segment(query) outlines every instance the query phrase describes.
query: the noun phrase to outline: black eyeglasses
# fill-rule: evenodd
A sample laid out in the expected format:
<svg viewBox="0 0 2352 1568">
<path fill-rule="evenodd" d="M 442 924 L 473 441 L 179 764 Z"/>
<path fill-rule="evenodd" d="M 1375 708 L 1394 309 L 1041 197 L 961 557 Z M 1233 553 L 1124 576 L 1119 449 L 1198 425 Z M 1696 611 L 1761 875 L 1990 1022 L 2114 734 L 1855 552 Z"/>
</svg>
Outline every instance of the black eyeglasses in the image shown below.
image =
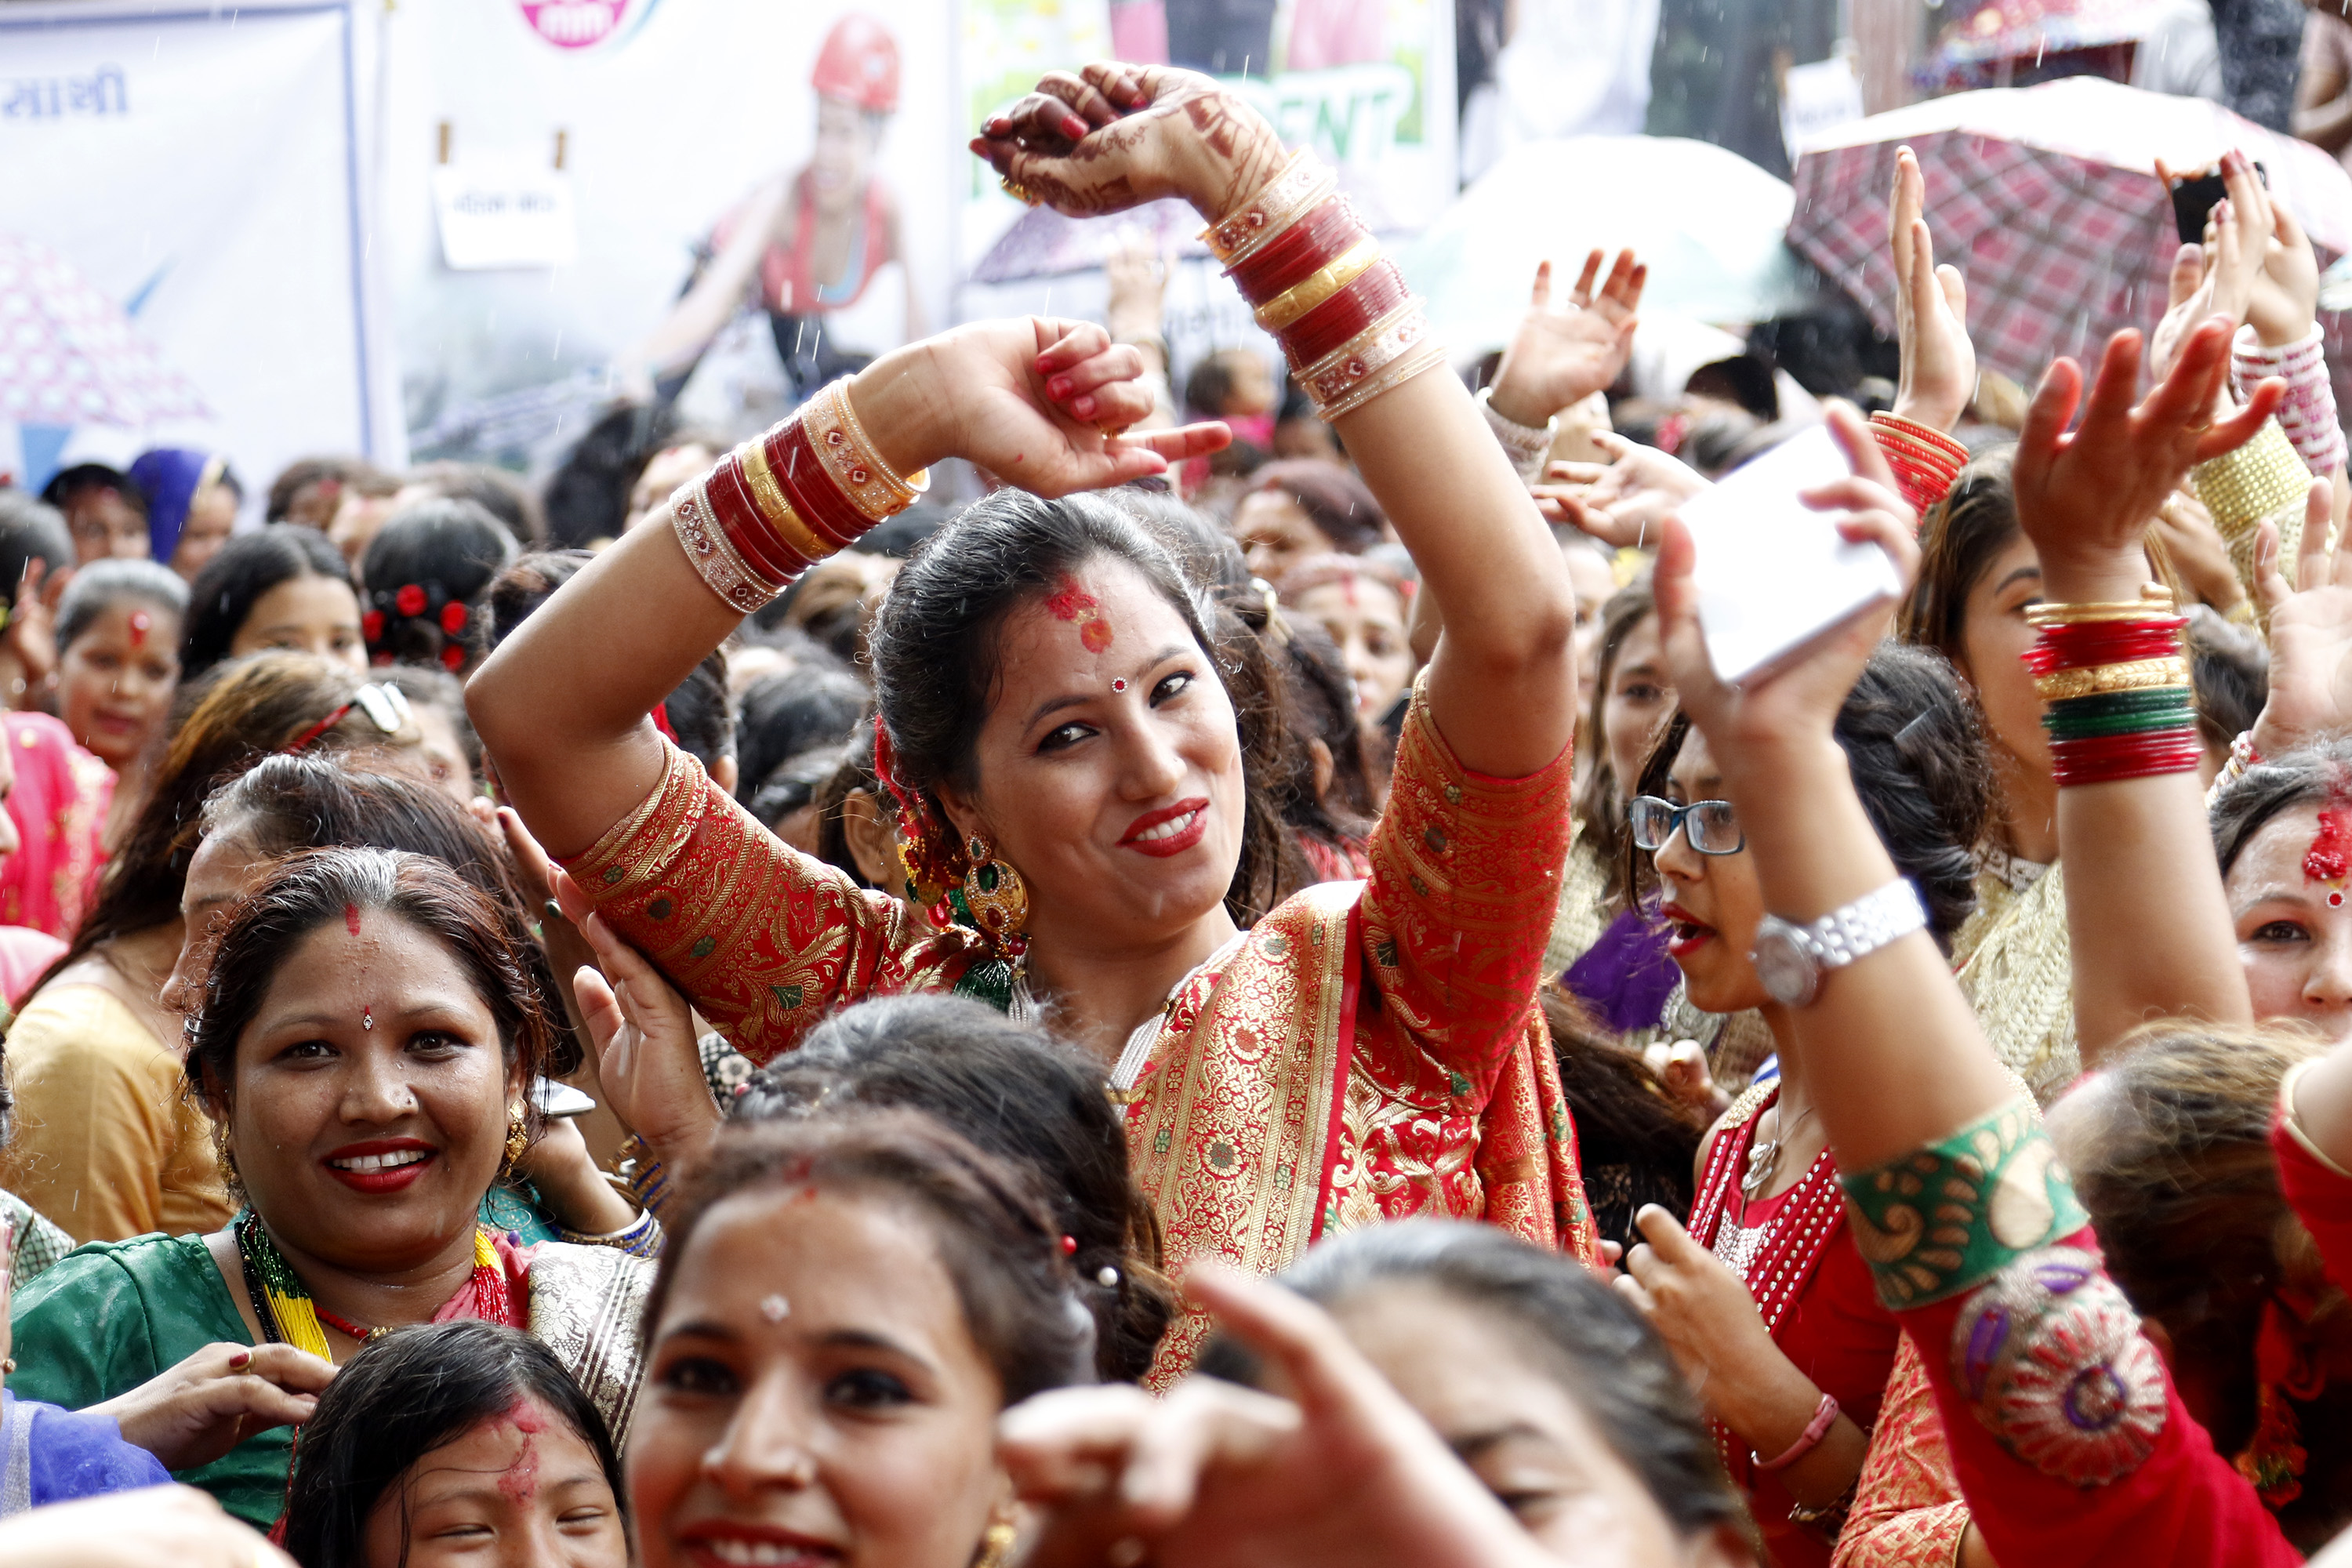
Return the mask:
<svg viewBox="0 0 2352 1568">
<path fill-rule="evenodd" d="M 1722 800 L 1706 800 L 1678 805 L 1662 798 L 1645 795 L 1635 797 L 1628 806 L 1629 827 L 1635 846 L 1646 851 L 1659 851 L 1681 827 L 1691 847 L 1701 854 L 1715 856 L 1736 854 L 1744 849 L 1745 840 L 1731 803 Z"/>
</svg>

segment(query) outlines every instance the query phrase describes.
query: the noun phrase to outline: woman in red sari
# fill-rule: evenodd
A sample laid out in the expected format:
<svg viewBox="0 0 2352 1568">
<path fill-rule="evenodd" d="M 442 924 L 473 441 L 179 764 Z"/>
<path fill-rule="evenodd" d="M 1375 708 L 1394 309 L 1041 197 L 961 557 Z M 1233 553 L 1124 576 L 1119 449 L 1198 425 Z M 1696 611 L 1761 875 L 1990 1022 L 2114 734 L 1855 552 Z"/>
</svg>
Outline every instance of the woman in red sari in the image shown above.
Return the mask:
<svg viewBox="0 0 2352 1568">
<path fill-rule="evenodd" d="M 831 1006 L 878 991 L 964 989 L 1045 1007 L 1108 1066 L 1172 1271 L 1205 1256 L 1274 1273 L 1325 1230 L 1416 1213 L 1490 1219 L 1542 1244 L 1591 1252 L 1569 1120 L 1533 1007 L 1544 937 L 1568 841 L 1574 600 L 1559 552 L 1462 385 L 1447 374 L 1397 275 L 1311 158 L 1291 160 L 1257 114 L 1202 76 L 1105 65 L 1053 78 L 976 144 L 1013 184 L 1076 216 L 1181 195 L 1214 224 L 1237 278 L 1296 355 L 1333 344 L 1303 368 L 1434 594 L 1481 611 L 1452 626 L 1418 689 L 1368 881 L 1310 888 L 1268 912 L 1256 891 L 1271 821 L 1255 784 L 1255 717 L 1236 717 L 1203 616 L 1164 546 L 1118 510 L 1069 492 L 1137 478 L 1222 443 L 1215 427 L 1106 437 L 1147 412 L 1137 355 L 1087 324 L 1034 321 L 971 325 L 887 356 L 728 459 L 565 585 L 473 679 L 468 708 L 510 799 L 604 921 L 646 952 L 755 1061 L 793 1047 Z M 971 922 L 934 925 L 765 835 L 645 717 L 680 678 L 790 577 L 914 495 L 905 476 L 954 455 L 1017 481 L 946 527 L 895 582 L 874 636 L 884 752 L 924 905 Z M 1189 1363 L 1202 1321 L 1189 1314 L 1164 1341 L 1160 1371 Z"/>
<path fill-rule="evenodd" d="M 1719 762 L 1747 838 L 1765 908 L 1801 931 L 1842 934 L 1840 956 L 1789 959 L 1809 984 L 1790 1016 L 1857 1239 L 1885 1303 L 1916 1345 L 1981 1542 L 1999 1563 L 2281 1564 L 2299 1561 L 2248 1479 L 2217 1451 L 2102 1262 L 2096 1237 L 2031 1102 L 1994 1058 L 1920 918 L 1896 919 L 1906 889 L 1855 796 L 1830 733 L 1833 715 L 1888 619 L 1869 614 L 1775 679 L 1735 690 L 1713 676 L 1696 615 L 1689 534 L 1669 523 L 1656 579 L 1664 647 L 1685 705 Z M 2078 367 L 2062 359 L 2043 381 L 2021 441 L 2015 480 L 2021 521 L 2042 558 L 2048 607 L 2055 705 L 2113 694 L 2138 671 L 2071 655 L 2108 638 L 2179 637 L 2179 626 L 2142 598 L 2144 529 L 2189 466 L 2240 447 L 2269 416 L 2279 389 L 2267 382 L 2235 417 L 2216 418 L 2231 336 L 2227 320 L 2197 326 L 2170 373 L 2137 408 L 2137 334 L 2113 341 L 2078 430 L 2067 436 L 2083 386 Z M 2076 1016 L 2085 1056 L 2095 1055 L 2149 1016 L 2189 1013 L 2227 1024 L 2249 1012 L 2218 873 L 2210 857 L 2145 851 L 2153 841 L 2188 848 L 2204 831 L 2185 665 L 2176 656 L 2147 660 L 2174 706 L 2086 749 L 2059 729 L 2059 826 L 2073 903 L 2116 917 L 2079 922 L 2074 934 Z M 1916 563 L 1908 515 L 1875 463 L 1857 464 L 1867 479 L 1843 489 L 1847 538 L 1878 541 L 1906 572 Z"/>
</svg>

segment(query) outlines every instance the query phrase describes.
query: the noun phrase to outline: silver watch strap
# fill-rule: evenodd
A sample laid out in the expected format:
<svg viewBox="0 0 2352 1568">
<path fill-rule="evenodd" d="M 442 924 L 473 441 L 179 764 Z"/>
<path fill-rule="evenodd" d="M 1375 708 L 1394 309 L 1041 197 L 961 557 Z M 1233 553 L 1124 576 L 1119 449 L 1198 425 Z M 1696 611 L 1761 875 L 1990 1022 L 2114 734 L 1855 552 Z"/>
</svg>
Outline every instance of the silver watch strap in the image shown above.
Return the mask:
<svg viewBox="0 0 2352 1568">
<path fill-rule="evenodd" d="M 1818 965 L 1824 969 L 1841 968 L 1927 925 L 1927 911 L 1912 881 L 1898 876 L 1895 880 L 1810 924 L 1797 929 L 1797 933 Z"/>
</svg>

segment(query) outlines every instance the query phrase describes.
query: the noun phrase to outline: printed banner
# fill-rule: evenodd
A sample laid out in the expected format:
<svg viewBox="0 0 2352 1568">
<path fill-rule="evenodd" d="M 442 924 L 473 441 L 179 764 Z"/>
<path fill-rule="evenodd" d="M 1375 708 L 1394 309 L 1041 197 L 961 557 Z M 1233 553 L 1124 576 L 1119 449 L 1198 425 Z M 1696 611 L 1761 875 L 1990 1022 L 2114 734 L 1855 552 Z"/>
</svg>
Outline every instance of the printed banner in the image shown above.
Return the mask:
<svg viewBox="0 0 2352 1568">
<path fill-rule="evenodd" d="M 0 248 L 9 258 L 0 288 L 0 419 L 16 426 L 1 444 L 19 480 L 38 484 L 59 462 L 87 457 L 119 462 L 159 442 L 201 445 L 226 452 L 253 500 L 280 466 L 310 452 L 360 452 L 395 466 L 406 460 L 390 350 L 369 268 L 367 110 L 355 85 L 371 79 L 366 21 L 340 0 L 247 1 L 240 8 L 86 3 L 0 6 Z"/>
</svg>

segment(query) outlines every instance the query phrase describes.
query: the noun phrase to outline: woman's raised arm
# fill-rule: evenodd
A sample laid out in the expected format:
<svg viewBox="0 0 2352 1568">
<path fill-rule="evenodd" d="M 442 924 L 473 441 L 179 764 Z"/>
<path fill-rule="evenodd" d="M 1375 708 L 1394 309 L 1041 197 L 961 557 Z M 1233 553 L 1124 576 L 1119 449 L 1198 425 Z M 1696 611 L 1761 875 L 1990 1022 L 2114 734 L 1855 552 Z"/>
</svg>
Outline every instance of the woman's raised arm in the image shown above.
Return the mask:
<svg viewBox="0 0 2352 1568">
<path fill-rule="evenodd" d="M 467 684 L 467 710 L 508 795 L 548 852 L 562 859 L 581 854 L 652 791 L 661 775 L 662 746 L 647 714 L 727 636 L 750 606 L 721 598 L 689 558 L 672 509 L 666 506 L 583 569 L 509 638 Z M 1141 359 L 1090 323 L 1030 318 L 968 325 L 885 355 L 848 383 L 847 405 L 881 461 L 898 475 L 912 475 L 948 457 L 962 457 L 1039 495 L 1055 496 L 1163 471 L 1168 462 L 1224 445 L 1223 426 L 1198 426 L 1120 439 L 1104 434 L 1147 415 L 1150 395 L 1137 384 Z M 855 531 L 856 514 L 835 507 L 828 526 Z M 751 456 L 772 434 L 743 447 L 743 460 L 764 465 Z"/>
<path fill-rule="evenodd" d="M 1526 490 L 1460 381 L 1451 374 L 1397 273 L 1308 154 L 1290 159 L 1267 121 L 1210 78 L 1172 68 L 1107 63 L 1054 75 L 971 143 L 1016 192 L 1075 216 L 1110 212 L 1168 195 L 1185 197 L 1212 226 L 1210 239 L 1262 322 L 1281 339 L 1296 376 L 1331 423 L 1419 566 L 1425 587 L 1452 612 L 1427 678 L 1432 714 L 1465 766 L 1497 777 L 1525 777 L 1554 761 L 1571 739 L 1575 721 L 1574 600 L 1565 564 Z"/>
</svg>

